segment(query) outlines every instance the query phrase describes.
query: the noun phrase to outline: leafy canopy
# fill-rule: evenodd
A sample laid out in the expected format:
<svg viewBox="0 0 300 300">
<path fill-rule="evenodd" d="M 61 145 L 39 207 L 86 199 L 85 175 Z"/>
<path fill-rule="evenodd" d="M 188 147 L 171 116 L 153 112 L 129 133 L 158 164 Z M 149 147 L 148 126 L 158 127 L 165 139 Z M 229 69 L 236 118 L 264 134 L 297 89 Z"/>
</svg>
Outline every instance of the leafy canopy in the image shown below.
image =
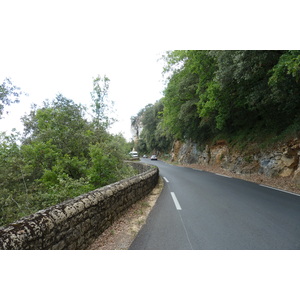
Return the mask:
<svg viewBox="0 0 300 300">
<path fill-rule="evenodd" d="M 86 119 L 86 108 L 59 94 L 51 101 L 45 101 L 41 107 L 33 106 L 31 111 L 22 118 L 24 126 L 24 135 L 14 132 L 10 135 L 0 133 L 0 225 L 5 225 L 22 217 L 60 202 L 122 179 L 133 174 L 133 170 L 124 164 L 124 160 L 130 149 L 124 137 L 120 135 L 112 135 L 107 132 L 107 122 L 110 118 L 106 116 L 102 106 L 97 106 L 103 100 L 97 80 L 92 93 L 92 104 L 95 114 L 92 122 Z M 108 85 L 105 85 L 105 98 L 108 92 Z M 108 83 L 108 77 L 104 81 Z"/>
</svg>

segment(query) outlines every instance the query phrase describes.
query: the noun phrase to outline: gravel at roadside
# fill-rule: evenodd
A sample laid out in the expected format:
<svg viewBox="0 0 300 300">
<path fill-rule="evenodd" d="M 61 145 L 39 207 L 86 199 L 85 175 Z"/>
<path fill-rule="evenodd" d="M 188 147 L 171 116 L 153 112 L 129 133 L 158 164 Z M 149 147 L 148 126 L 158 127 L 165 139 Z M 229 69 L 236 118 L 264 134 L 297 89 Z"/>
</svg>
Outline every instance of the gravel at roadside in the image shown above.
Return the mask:
<svg viewBox="0 0 300 300">
<path fill-rule="evenodd" d="M 224 169 L 218 166 L 199 165 L 195 164 L 192 164 L 188 165 L 177 165 L 180 166 L 198 169 L 206 171 L 220 174 L 253 182 L 284 190 L 287 191 L 300 194 L 300 188 L 295 185 L 292 181 L 290 177 L 277 177 L 271 178 L 264 175 L 256 174 L 237 174 Z"/>
<path fill-rule="evenodd" d="M 132 205 L 124 214 L 107 229 L 101 234 L 87 250 L 127 250 L 130 246 L 139 231 L 146 222 L 147 217 L 155 204 L 160 194 L 164 184 L 162 179 L 160 176 L 157 186 L 153 189 L 151 193 L 141 200 Z"/>
</svg>

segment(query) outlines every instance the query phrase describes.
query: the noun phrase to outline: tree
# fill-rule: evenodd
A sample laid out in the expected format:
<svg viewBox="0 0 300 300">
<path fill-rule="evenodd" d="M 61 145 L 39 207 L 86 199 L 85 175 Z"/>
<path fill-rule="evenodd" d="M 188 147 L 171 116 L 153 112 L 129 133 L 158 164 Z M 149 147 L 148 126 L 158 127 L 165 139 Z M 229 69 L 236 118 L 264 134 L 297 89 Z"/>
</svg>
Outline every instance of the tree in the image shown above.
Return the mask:
<svg viewBox="0 0 300 300">
<path fill-rule="evenodd" d="M 130 151 L 130 145 L 127 144 L 126 139 L 122 135 L 118 134 L 119 135 L 111 135 L 104 141 L 89 145 L 89 167 L 87 171 L 87 175 L 91 184 L 96 188 L 109 184 L 122 179 L 127 176 L 132 175 L 132 170 L 124 164 L 125 155 Z"/>
<path fill-rule="evenodd" d="M 218 97 L 214 97 L 217 104 L 217 117 L 221 122 L 220 129 L 226 128 L 231 131 L 235 131 L 242 127 L 247 127 L 251 124 L 260 123 L 271 128 L 280 124 L 274 121 L 274 115 L 279 113 L 277 104 L 275 103 L 272 91 L 269 84 L 270 72 L 284 53 L 284 51 L 246 51 L 211 51 L 210 54 L 216 58 L 218 67 L 215 75 L 215 79 L 218 84 Z"/>
<path fill-rule="evenodd" d="M 135 139 L 139 139 L 142 128 L 142 123 L 143 115 L 147 106 L 146 107 L 140 110 L 136 116 L 132 116 L 131 119 L 131 127 L 134 133 L 134 135 Z"/>
<path fill-rule="evenodd" d="M 215 117 L 210 112 L 215 112 L 210 99 L 216 67 L 216 60 L 210 55 L 209 51 L 187 50 L 178 50 L 171 52 L 167 52 L 164 58 L 166 65 L 164 70 L 170 74 L 168 83 L 164 92 L 163 128 L 176 139 L 187 139 L 197 141 L 207 135 L 207 132 L 215 127 Z M 207 128 L 208 124 L 211 128 Z"/>
<path fill-rule="evenodd" d="M 169 150 L 171 142 L 167 135 L 166 131 L 162 128 L 161 123 L 161 114 L 163 110 L 163 104 L 161 100 L 154 104 L 150 104 L 140 111 L 141 122 L 142 130 L 138 140 L 137 147 L 137 151 L 144 153 L 155 151 L 153 152 L 164 152 Z"/>
<path fill-rule="evenodd" d="M 0 86 L 0 120 L 2 116 L 3 115 L 5 106 L 11 105 L 11 104 L 15 103 L 19 103 L 19 97 L 22 93 L 19 87 L 14 86 L 9 78 L 6 78 Z"/>
<path fill-rule="evenodd" d="M 163 125 L 176 139 L 191 139 L 195 141 L 224 132 L 234 133 L 244 128 L 251 128 L 255 126 L 266 126 L 280 131 L 289 124 L 291 120 L 295 118 L 299 109 L 299 86 L 298 82 L 300 75 L 300 60 L 299 51 L 221 51 L 177 50 L 166 54 L 165 59 L 167 66 L 165 70 L 171 74 L 164 95 Z"/>
<path fill-rule="evenodd" d="M 93 79 L 93 90 L 91 93 L 91 97 L 93 102 L 92 106 L 92 110 L 94 114 L 93 119 L 96 127 L 98 128 L 101 126 L 105 128 L 106 128 L 114 121 L 111 117 L 110 119 L 107 115 L 107 112 L 110 108 L 108 101 L 108 93 L 110 80 L 105 74 L 102 79 L 102 77 L 98 75 L 97 77 Z"/>
<path fill-rule="evenodd" d="M 300 51 L 291 50 L 293 51 L 287 51 L 282 55 L 280 57 L 277 64 L 269 71 L 269 84 L 271 91 L 271 100 L 274 106 L 273 112 L 276 114 L 276 118 L 278 125 L 282 125 L 278 128 L 283 130 L 289 126 L 293 121 L 296 128 L 297 128 L 300 120 L 300 84 Z"/>
<path fill-rule="evenodd" d="M 164 93 L 163 103 L 164 107 L 163 114 L 163 128 L 178 139 L 197 139 L 197 132 L 200 122 L 199 115 L 197 109 L 198 96 L 197 95 L 197 85 L 199 81 L 199 77 L 195 74 L 191 73 L 187 74 L 185 70 L 182 70 L 174 74 L 169 83 Z"/>
<path fill-rule="evenodd" d="M 269 81 L 270 85 L 275 83 L 279 80 L 286 75 L 290 75 L 294 78 L 296 82 L 300 82 L 300 51 L 298 50 L 292 50 L 290 51 L 282 51 L 283 53 L 280 57 L 277 64 L 273 67 L 272 72 L 271 70 L 272 75 Z"/>
<path fill-rule="evenodd" d="M 60 94 L 50 102 L 51 101 L 44 102 L 44 106 L 41 108 L 34 107 L 30 113 L 22 118 L 24 126 L 24 131 L 25 135 L 24 140 L 24 145 L 35 141 L 45 143 L 51 140 L 51 144 L 56 146 L 63 155 L 67 154 L 73 156 L 79 157 L 84 156 L 88 153 L 88 146 L 89 138 L 88 134 L 91 127 L 84 118 L 84 109 L 81 105 L 75 104 L 73 100 L 68 99 Z"/>
<path fill-rule="evenodd" d="M 27 179 L 27 172 L 25 169 L 25 164 L 18 144 L 19 134 L 15 132 L 8 136 L 3 133 L 0 134 L 0 207 L 0 226 L 16 220 L 18 218 L 30 213 L 30 196 L 29 194 L 31 190 L 30 184 Z"/>
<path fill-rule="evenodd" d="M 123 163 L 126 155 L 130 150 L 130 146 L 121 135 L 112 135 L 107 132 L 107 123 L 104 119 L 108 120 L 102 106 L 96 106 L 103 100 L 98 89 L 99 85 L 96 84 L 95 92 L 98 98 L 94 98 L 95 110 L 95 117 L 90 123 L 85 117 L 86 108 L 59 94 L 51 101 L 45 100 L 42 107 L 33 106 L 31 112 L 23 117 L 24 133 L 22 139 L 19 134 L 13 133 L 9 136 L 0 133 L 0 225 L 4 225 L 21 217 L 74 197 L 105 185 L 135 174 L 132 168 Z M 106 96 L 108 85 L 104 86 Z"/>
</svg>

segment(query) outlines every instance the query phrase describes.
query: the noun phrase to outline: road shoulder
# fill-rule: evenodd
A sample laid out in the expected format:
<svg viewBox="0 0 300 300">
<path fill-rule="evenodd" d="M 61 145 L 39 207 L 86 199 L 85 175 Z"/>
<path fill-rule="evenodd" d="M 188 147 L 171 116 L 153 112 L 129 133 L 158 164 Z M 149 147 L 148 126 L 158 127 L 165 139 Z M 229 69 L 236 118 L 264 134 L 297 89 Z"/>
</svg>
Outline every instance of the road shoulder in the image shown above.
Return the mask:
<svg viewBox="0 0 300 300">
<path fill-rule="evenodd" d="M 155 204 L 163 188 L 164 184 L 163 180 L 160 176 L 158 183 L 151 193 L 141 200 L 132 205 L 124 214 L 107 229 L 93 242 L 87 250 L 128 250 L 131 244 L 142 227 L 146 222 L 148 216 Z"/>
<path fill-rule="evenodd" d="M 200 170 L 223 175 L 252 182 L 263 185 L 268 186 L 279 189 L 289 192 L 300 194 L 300 188 L 293 183 L 290 177 L 267 177 L 266 175 L 254 173 L 252 174 L 238 174 L 222 168 L 216 165 L 212 166 L 208 165 L 190 164 L 174 164 L 181 167 L 186 167 Z M 166 162 L 169 163 L 171 162 Z"/>
</svg>

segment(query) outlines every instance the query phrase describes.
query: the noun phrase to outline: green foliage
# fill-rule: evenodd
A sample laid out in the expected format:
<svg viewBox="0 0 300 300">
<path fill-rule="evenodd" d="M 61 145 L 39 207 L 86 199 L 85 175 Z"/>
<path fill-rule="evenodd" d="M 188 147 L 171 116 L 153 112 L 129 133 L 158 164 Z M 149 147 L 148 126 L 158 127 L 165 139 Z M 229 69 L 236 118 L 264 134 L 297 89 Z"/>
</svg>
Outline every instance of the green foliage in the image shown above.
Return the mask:
<svg viewBox="0 0 300 300">
<path fill-rule="evenodd" d="M 0 138 L 0 187 L 1 191 L 0 196 L 0 224 L 11 221 L 19 216 L 24 216 L 29 210 L 28 196 L 29 188 L 27 174 L 24 174 L 24 163 L 18 143 L 19 133 L 13 133 L 9 136 L 7 136 L 3 133 L 1 133 Z M 23 198 L 19 200 L 18 193 L 22 194 Z"/>
<path fill-rule="evenodd" d="M 300 86 L 299 82 L 300 70 L 300 51 L 286 51 L 279 59 L 278 63 L 269 71 L 269 85 L 271 90 L 272 110 L 273 116 L 276 115 L 277 126 L 278 130 L 279 135 L 281 131 L 285 131 L 294 121 L 300 117 L 300 103 L 299 99 L 300 95 Z M 282 126 L 278 126 L 279 124 Z"/>
<path fill-rule="evenodd" d="M 150 104 L 140 111 L 139 114 L 141 117 L 141 126 L 143 129 L 138 140 L 137 151 L 141 153 L 160 152 L 165 152 L 170 149 L 171 141 L 168 136 L 167 132 L 163 128 L 161 122 L 161 115 L 164 106 L 162 101 L 157 101 L 154 105 Z"/>
<path fill-rule="evenodd" d="M 116 172 L 118 168 L 117 158 L 113 157 L 108 151 L 99 144 L 90 146 L 90 154 L 92 166 L 89 170 L 89 174 L 90 182 L 96 186 L 103 186 L 111 183 L 112 182 L 116 181 L 116 176 L 117 176 Z"/>
<path fill-rule="evenodd" d="M 282 55 L 281 56 L 278 62 L 271 71 L 272 72 L 272 76 L 270 77 L 269 82 L 271 85 L 275 85 L 280 80 L 284 79 L 285 75 L 290 75 L 294 78 L 295 78 L 296 82 L 299 82 L 300 78 L 300 51 L 298 50 L 291 50 L 293 51 L 288 51 Z"/>
<path fill-rule="evenodd" d="M 26 163 L 26 169 L 28 174 L 30 174 L 32 180 L 39 178 L 43 175 L 44 170 L 50 170 L 55 164 L 61 154 L 57 147 L 53 144 L 51 140 L 45 142 L 39 141 L 35 141 L 29 144 L 21 146 L 22 155 Z"/>
<path fill-rule="evenodd" d="M 141 110 L 143 130 L 140 134 L 139 149 L 148 152 L 158 149 L 163 137 L 167 138 L 169 146 L 173 140 L 190 140 L 202 144 L 213 140 L 220 136 L 224 136 L 239 148 L 246 149 L 249 144 L 269 144 L 277 136 L 283 137 L 299 133 L 300 107 L 300 51 L 296 50 L 290 51 L 226 51 L 176 50 L 167 52 L 163 57 L 165 63 L 164 72 L 168 78 L 164 92 L 164 96 L 159 102 L 162 106 L 157 115 L 154 111 L 154 107 L 149 106 Z"/>
<path fill-rule="evenodd" d="M 5 106 L 7 106 L 14 103 L 19 103 L 19 97 L 22 93 L 19 87 L 14 86 L 9 78 L 6 78 L 0 86 L 0 120 L 2 116 L 3 115 Z"/>
<path fill-rule="evenodd" d="M 94 114 L 93 117 L 93 121 L 96 127 L 102 127 L 107 128 L 113 121 L 113 119 L 110 119 L 107 114 L 107 111 L 111 108 L 107 98 L 108 96 L 108 92 L 110 80 L 105 74 L 102 79 L 102 77 L 98 75 L 94 80 L 93 78 L 93 90 L 91 93 L 92 102 L 93 102 L 91 106 Z"/>
<path fill-rule="evenodd" d="M 25 134 L 24 145 L 35 141 L 43 143 L 51 141 L 51 144 L 56 146 L 63 154 L 68 154 L 72 156 L 83 156 L 87 154 L 88 149 L 89 135 L 88 137 L 89 130 L 93 129 L 86 119 L 84 119 L 84 108 L 80 105 L 75 104 L 73 100 L 68 99 L 59 94 L 52 102 L 44 102 L 44 107 L 37 109 L 36 107 L 27 115 L 22 118 L 25 130 Z"/>
<path fill-rule="evenodd" d="M 180 69 L 177 67 L 170 79 L 164 94 L 163 127 L 172 135 L 177 139 L 187 139 L 196 140 L 202 137 L 201 127 L 214 120 L 213 115 L 218 105 L 215 98 L 216 83 L 212 81 L 214 72 L 216 68 L 214 58 L 210 55 L 208 51 L 174 51 L 174 53 L 169 53 L 170 59 L 166 60 L 168 64 L 175 62 L 176 65 L 181 65 Z M 175 54 L 176 59 L 173 58 Z"/>
<path fill-rule="evenodd" d="M 85 119 L 85 107 L 79 105 L 59 94 L 51 101 L 45 101 L 42 107 L 33 106 L 31 112 L 22 118 L 25 130 L 23 136 L 15 132 L 7 137 L 3 132 L 0 136 L 0 226 L 4 225 L 37 211 L 100 187 L 133 175 L 135 171 L 124 163 L 125 158 L 132 146 L 120 135 L 112 135 L 107 132 L 107 119 L 102 116 L 103 111 L 101 106 L 95 106 L 95 118 L 90 122 Z M 96 96 L 91 100 L 98 104 L 103 90 L 99 90 L 99 80 L 94 85 Z M 107 95 L 107 86 L 104 94 Z M 104 81 L 108 83 L 108 77 Z"/>
</svg>

